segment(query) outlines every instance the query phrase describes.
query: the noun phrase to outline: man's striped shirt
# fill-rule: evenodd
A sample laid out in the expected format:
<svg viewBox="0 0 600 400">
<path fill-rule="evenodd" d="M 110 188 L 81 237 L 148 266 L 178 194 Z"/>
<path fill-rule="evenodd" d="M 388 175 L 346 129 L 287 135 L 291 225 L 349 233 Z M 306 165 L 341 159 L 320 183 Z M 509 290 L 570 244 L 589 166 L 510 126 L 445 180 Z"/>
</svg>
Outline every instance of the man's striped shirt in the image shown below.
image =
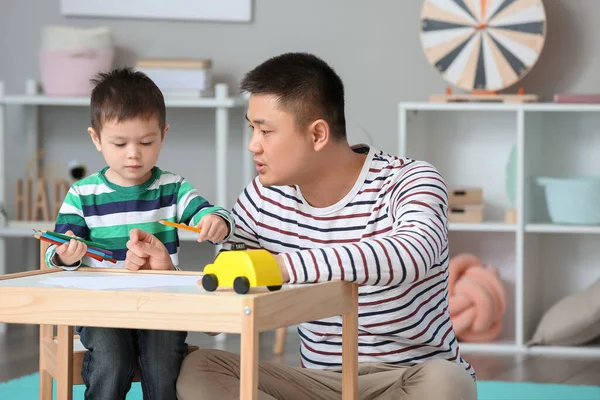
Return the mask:
<svg viewBox="0 0 600 400">
<path fill-rule="evenodd" d="M 105 178 L 106 167 L 96 173 L 74 183 L 69 190 L 59 211 L 55 225 L 55 232 L 64 233 L 70 229 L 78 237 L 106 246 L 110 250 L 117 261 L 116 265 L 107 261 L 101 262 L 85 256 L 82 261 L 84 265 L 95 267 L 107 267 L 118 268 L 123 266 L 127 251 L 126 244 L 129 239 L 130 229 L 137 228 L 153 234 L 165 245 L 175 266 L 178 266 L 178 255 L 179 241 L 177 229 L 160 224 L 158 220 L 164 220 L 192 225 L 196 225 L 204 215 L 213 213 L 222 217 L 227 221 L 230 232 L 228 238 L 232 236 L 235 222 L 230 212 L 220 207 L 211 205 L 194 187 L 181 176 L 154 167 L 150 178 L 145 183 L 130 187 L 123 187 L 110 182 Z M 54 267 L 52 260 L 57 246 L 51 245 L 46 252 L 46 261 L 49 266 Z M 61 267 L 67 269 L 73 269 L 79 267 L 80 263 L 72 267 Z"/>
<path fill-rule="evenodd" d="M 257 178 L 246 187 L 233 208 L 236 226 L 233 242 L 243 242 L 250 248 L 264 248 L 273 253 L 282 253 L 286 261 L 291 283 L 317 282 L 338 279 L 360 283 L 359 292 L 359 361 L 384 363 L 396 365 L 409 365 L 431 359 L 443 359 L 459 362 L 469 373 L 474 374 L 472 367 L 462 359 L 449 315 L 448 304 L 448 249 L 447 190 L 443 179 L 433 166 L 425 162 L 391 156 L 363 145 L 355 147 L 355 151 L 368 154 L 359 178 L 348 194 L 334 205 L 323 208 L 310 207 L 297 186 L 263 187 Z M 299 328 L 302 364 L 306 367 L 321 369 L 342 366 L 342 321 L 340 316 L 301 324 Z"/>
</svg>

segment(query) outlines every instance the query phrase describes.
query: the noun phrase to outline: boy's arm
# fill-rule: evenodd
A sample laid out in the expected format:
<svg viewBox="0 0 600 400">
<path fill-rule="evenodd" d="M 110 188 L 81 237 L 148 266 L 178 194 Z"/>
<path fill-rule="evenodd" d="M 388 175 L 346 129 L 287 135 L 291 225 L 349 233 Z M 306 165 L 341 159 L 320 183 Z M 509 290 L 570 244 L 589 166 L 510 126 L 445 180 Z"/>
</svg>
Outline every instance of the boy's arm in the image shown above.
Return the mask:
<svg viewBox="0 0 600 400">
<path fill-rule="evenodd" d="M 215 206 L 211 204 L 199 194 L 198 190 L 193 187 L 190 183 L 183 179 L 179 188 L 177 195 L 177 222 L 186 224 L 190 226 L 196 226 L 205 215 L 212 214 L 218 215 L 225 220 L 228 228 L 228 233 L 222 242 L 216 244 L 222 243 L 230 239 L 234 232 L 235 222 L 231 213 L 223 207 Z"/>
<path fill-rule="evenodd" d="M 230 250 L 234 243 L 243 243 L 247 249 L 257 249 L 261 248 L 258 236 L 255 230 L 255 222 L 250 214 L 246 210 L 243 204 L 246 198 L 250 199 L 246 188 L 243 193 L 239 197 L 234 206 L 232 212 L 234 218 L 235 224 L 234 234 L 231 237 L 223 246 L 223 250 Z"/>
<path fill-rule="evenodd" d="M 424 278 L 430 270 L 442 264 L 441 256 L 448 251 L 447 226 L 447 187 L 439 174 L 430 164 L 414 162 L 407 170 L 392 186 L 389 198 L 389 211 L 394 221 L 391 230 L 384 236 L 369 238 L 350 244 L 282 253 L 279 260 L 284 262 L 284 267 L 288 274 L 290 283 L 325 281 L 335 279 L 357 282 L 361 284 L 382 286 L 414 283 Z"/>
<path fill-rule="evenodd" d="M 89 231 L 83 215 L 81 200 L 75 189 L 71 187 L 68 192 L 58 214 L 55 224 L 54 232 L 61 233 L 65 233 L 70 230 L 78 237 L 84 239 L 89 239 Z M 52 244 L 47 248 L 45 256 L 46 264 L 51 268 L 59 267 L 68 270 L 74 270 L 81 266 L 81 260 L 77 263 L 71 266 L 57 265 L 56 254 L 55 255 L 57 246 Z"/>
</svg>

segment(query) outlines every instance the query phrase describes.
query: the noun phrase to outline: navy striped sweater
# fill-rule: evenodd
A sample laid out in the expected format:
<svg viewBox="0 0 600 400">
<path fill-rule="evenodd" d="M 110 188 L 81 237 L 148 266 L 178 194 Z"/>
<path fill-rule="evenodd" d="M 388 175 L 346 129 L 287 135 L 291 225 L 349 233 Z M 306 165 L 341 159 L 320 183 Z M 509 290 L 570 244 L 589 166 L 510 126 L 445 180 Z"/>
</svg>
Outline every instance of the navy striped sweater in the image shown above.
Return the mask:
<svg viewBox="0 0 600 400">
<path fill-rule="evenodd" d="M 449 316 L 448 303 L 448 251 L 447 188 L 440 174 L 428 163 L 388 155 L 363 145 L 354 149 L 368 154 L 362 171 L 352 190 L 339 202 L 326 208 L 313 208 L 305 200 L 296 186 L 263 187 L 257 177 L 246 187 L 233 209 L 236 226 L 233 241 L 243 242 L 250 248 L 262 248 L 284 255 L 291 283 L 315 282 L 340 279 L 359 283 L 359 361 L 409 365 L 431 359 L 443 359 L 458 362 L 474 376 L 474 370 L 461 356 Z M 341 316 L 300 324 L 302 366 L 323 369 L 342 366 Z"/>
</svg>

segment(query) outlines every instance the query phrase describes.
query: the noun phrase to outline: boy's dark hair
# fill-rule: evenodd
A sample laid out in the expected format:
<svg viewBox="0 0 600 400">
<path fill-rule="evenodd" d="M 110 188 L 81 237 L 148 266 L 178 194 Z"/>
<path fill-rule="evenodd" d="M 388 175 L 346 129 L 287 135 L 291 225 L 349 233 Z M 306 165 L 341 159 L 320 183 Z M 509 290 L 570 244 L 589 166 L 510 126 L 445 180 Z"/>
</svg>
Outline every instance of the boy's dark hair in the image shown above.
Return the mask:
<svg viewBox="0 0 600 400">
<path fill-rule="evenodd" d="M 97 74 L 91 81 L 94 86 L 91 95 L 91 126 L 99 135 L 105 121 L 115 121 L 119 122 L 137 118 L 150 119 L 154 117 L 158 118 L 159 126 L 162 133 L 166 124 L 166 109 L 163 94 L 153 81 L 143 73 L 129 68 L 119 68 L 110 72 Z"/>
<path fill-rule="evenodd" d="M 346 139 L 346 132 L 344 106 L 344 87 L 341 79 L 329 65 L 314 55 L 306 53 L 285 53 L 269 59 L 247 73 L 241 82 L 241 91 L 253 94 L 267 94 L 276 96 L 279 101 L 280 108 L 284 111 L 294 114 L 300 127 L 304 127 L 309 123 L 317 119 L 324 119 L 329 124 L 333 137 L 337 139 Z"/>
</svg>

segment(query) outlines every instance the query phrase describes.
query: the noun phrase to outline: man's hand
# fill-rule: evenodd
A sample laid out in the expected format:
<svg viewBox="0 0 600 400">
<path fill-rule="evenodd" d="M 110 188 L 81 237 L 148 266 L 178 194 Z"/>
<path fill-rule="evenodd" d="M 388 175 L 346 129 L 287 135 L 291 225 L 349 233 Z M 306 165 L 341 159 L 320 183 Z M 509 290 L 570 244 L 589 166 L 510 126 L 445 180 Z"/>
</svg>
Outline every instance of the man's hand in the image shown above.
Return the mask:
<svg viewBox="0 0 600 400">
<path fill-rule="evenodd" d="M 275 260 L 276 260 L 279 266 L 281 272 L 283 283 L 285 283 L 289 282 L 289 276 L 287 268 L 286 269 L 284 258 L 279 254 L 275 256 Z"/>
<path fill-rule="evenodd" d="M 54 264 L 58 266 L 70 266 L 75 264 L 79 262 L 83 257 L 87 251 L 87 245 L 81 241 L 75 240 L 71 240 L 68 242 L 66 242 L 56 248 L 55 255 Z M 64 235 L 75 237 L 74 233 L 69 229 Z"/>
<path fill-rule="evenodd" d="M 202 230 L 198 236 L 198 242 L 202 242 L 208 240 L 214 243 L 220 242 L 227 236 L 228 232 L 228 228 L 227 224 L 223 218 L 218 215 L 214 214 L 208 214 L 203 217 L 196 226 Z"/>
<path fill-rule="evenodd" d="M 141 269 L 166 270 L 171 270 L 175 269 L 169 254 L 163 243 L 151 234 L 136 228 L 130 231 L 130 239 L 126 245 L 128 249 L 124 264 L 125 268 L 134 271 Z"/>
</svg>

